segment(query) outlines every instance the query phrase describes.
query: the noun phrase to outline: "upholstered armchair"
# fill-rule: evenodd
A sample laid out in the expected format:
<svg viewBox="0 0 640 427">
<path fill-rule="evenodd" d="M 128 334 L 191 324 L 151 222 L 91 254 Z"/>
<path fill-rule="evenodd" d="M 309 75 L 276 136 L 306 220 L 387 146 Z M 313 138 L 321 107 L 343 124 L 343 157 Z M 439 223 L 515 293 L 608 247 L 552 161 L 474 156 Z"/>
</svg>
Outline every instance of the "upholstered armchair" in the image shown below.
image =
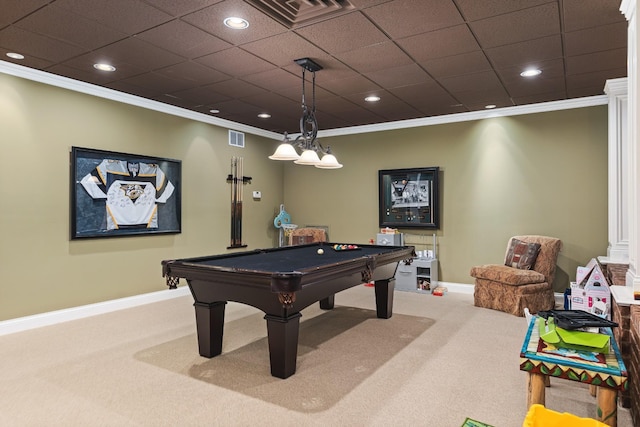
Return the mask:
<svg viewBox="0 0 640 427">
<path fill-rule="evenodd" d="M 518 316 L 524 317 L 524 308 L 528 308 L 531 313 L 553 309 L 555 305 L 553 286 L 558 255 L 562 247 L 561 240 L 551 237 L 532 235 L 528 236 L 514 236 L 509 240 L 504 264 L 492 264 L 473 267 L 470 272 L 471 276 L 475 278 L 474 297 L 474 305 L 506 312 Z"/>
</svg>

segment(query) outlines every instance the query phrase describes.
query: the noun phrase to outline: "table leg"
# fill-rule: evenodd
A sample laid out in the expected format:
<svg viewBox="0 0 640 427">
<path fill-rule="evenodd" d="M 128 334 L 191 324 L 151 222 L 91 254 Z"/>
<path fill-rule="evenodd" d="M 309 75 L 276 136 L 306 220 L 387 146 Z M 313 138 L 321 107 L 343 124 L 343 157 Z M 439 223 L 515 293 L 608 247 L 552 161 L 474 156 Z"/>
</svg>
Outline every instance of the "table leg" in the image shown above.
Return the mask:
<svg viewBox="0 0 640 427">
<path fill-rule="evenodd" d="M 546 376 L 542 374 L 535 373 L 529 372 L 527 384 L 527 408 L 534 404 L 538 404 L 545 405 L 545 392 Z"/>
<path fill-rule="evenodd" d="M 222 344 L 224 324 L 224 320 L 226 301 L 221 302 L 207 303 L 202 303 L 198 302 L 194 303 L 196 318 L 196 323 L 199 351 L 200 356 L 211 358 L 222 353 Z"/>
<path fill-rule="evenodd" d="M 617 398 L 618 390 L 606 387 L 598 387 L 597 396 L 597 420 L 609 426 L 617 426 Z"/>
<path fill-rule="evenodd" d="M 271 371 L 272 376 L 284 379 L 294 374 L 296 370 L 296 365 L 299 329 L 299 325 L 300 313 L 296 313 L 286 318 L 270 315 L 264 317 L 267 322 L 268 340 Z"/>
<path fill-rule="evenodd" d="M 388 318 L 392 317 L 393 300 L 395 284 L 395 280 L 375 280 L 375 286 L 376 308 L 378 318 L 388 319 Z"/>
<path fill-rule="evenodd" d="M 334 308 L 335 295 L 332 295 L 318 302 L 321 309 L 326 310 L 330 310 Z"/>
</svg>

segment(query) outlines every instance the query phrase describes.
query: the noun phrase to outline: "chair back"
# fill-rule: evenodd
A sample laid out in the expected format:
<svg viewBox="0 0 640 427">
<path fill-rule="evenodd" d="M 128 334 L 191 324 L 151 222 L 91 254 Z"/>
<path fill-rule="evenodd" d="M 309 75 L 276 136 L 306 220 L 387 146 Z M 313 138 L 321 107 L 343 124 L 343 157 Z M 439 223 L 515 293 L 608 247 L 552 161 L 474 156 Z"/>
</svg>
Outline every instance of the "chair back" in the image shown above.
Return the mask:
<svg viewBox="0 0 640 427">
<path fill-rule="evenodd" d="M 532 269 L 544 275 L 548 284 L 552 286 L 555 278 L 556 267 L 558 255 L 562 248 L 562 242 L 560 239 L 551 237 L 535 235 L 523 235 L 519 236 L 513 236 L 509 241 L 507 247 L 508 252 L 512 239 L 517 239 L 527 243 L 536 243 L 540 244 L 540 249 L 534 265 Z"/>
</svg>

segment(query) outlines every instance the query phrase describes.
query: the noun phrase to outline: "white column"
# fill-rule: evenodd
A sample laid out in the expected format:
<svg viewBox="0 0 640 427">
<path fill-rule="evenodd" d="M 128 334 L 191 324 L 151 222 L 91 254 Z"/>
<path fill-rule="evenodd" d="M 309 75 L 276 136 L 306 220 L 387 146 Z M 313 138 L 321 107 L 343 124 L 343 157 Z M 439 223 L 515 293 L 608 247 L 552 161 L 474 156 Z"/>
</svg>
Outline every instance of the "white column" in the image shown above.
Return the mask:
<svg viewBox="0 0 640 427">
<path fill-rule="evenodd" d="M 629 257 L 629 212 L 628 197 L 629 173 L 627 164 L 629 159 L 627 119 L 627 78 L 621 78 L 607 80 L 604 90 L 609 97 L 608 108 L 608 235 L 609 245 L 607 251 L 607 262 L 623 264 L 627 264 Z"/>
<path fill-rule="evenodd" d="M 627 58 L 628 92 L 628 110 L 627 114 L 628 134 L 628 162 L 629 182 L 628 196 L 629 206 L 629 268 L 627 272 L 626 281 L 627 288 L 640 292 L 640 278 L 638 274 L 638 255 L 640 251 L 640 228 L 638 224 L 640 193 L 640 175 L 637 167 L 639 160 L 637 123 L 639 114 L 638 103 L 640 96 L 638 89 L 637 67 L 638 47 L 638 23 L 636 11 L 637 0 L 622 0 L 620 9 L 628 21 L 628 51 Z"/>
</svg>

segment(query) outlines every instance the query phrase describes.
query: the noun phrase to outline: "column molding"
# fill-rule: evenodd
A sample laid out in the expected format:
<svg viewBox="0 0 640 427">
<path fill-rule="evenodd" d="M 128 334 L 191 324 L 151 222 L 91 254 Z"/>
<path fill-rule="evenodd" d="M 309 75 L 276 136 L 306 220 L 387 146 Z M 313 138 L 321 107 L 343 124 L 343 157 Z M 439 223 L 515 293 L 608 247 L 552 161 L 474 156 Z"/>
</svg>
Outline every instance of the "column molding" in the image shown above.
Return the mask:
<svg viewBox="0 0 640 427">
<path fill-rule="evenodd" d="M 627 118 L 628 78 L 608 79 L 603 90 L 609 96 L 608 111 L 608 237 L 609 245 L 607 249 L 607 260 L 614 263 L 627 264 L 629 259 L 629 224 L 628 193 L 629 174 L 627 165 L 628 159 L 628 137 Z"/>
<path fill-rule="evenodd" d="M 638 172 L 638 139 L 637 124 L 639 111 L 638 106 L 639 95 L 637 74 L 638 40 L 637 0 L 622 0 L 620 10 L 628 21 L 627 73 L 628 79 L 627 127 L 628 131 L 628 160 L 627 164 L 629 175 L 629 187 L 627 191 L 629 204 L 628 210 L 629 214 L 629 267 L 626 277 L 626 286 L 632 291 L 640 292 L 640 276 L 638 276 L 638 253 L 640 253 L 640 237 L 638 223 L 640 192 L 640 176 Z"/>
</svg>

